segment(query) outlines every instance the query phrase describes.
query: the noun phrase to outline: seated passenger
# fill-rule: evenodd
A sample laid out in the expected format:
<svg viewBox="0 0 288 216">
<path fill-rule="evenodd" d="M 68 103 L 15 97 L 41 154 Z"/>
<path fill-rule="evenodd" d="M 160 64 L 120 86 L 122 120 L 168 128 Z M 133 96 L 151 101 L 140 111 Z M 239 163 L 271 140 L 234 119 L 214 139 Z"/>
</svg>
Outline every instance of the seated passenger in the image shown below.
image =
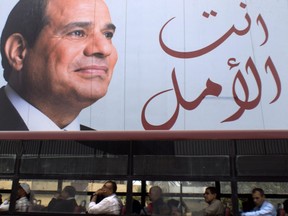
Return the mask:
<svg viewBox="0 0 288 216">
<path fill-rule="evenodd" d="M 61 193 L 59 196 L 58 194 L 52 198 L 52 199 L 49 203 L 47 209 L 50 212 L 59 212 L 74 213 L 77 208 L 77 203 L 75 199 L 76 191 L 74 187 L 72 186 L 66 186 L 61 192 Z"/>
<path fill-rule="evenodd" d="M 9 210 L 9 201 L 8 200 L 4 200 L 2 204 L 0 206 L 0 212 L 7 211 Z"/>
<path fill-rule="evenodd" d="M 143 212 L 140 214 L 149 215 L 170 215 L 170 210 L 167 204 L 168 203 L 165 203 L 162 196 L 163 196 L 163 194 L 162 189 L 158 186 L 152 186 L 149 191 L 149 198 L 151 202 L 147 206 L 143 208 Z"/>
<path fill-rule="evenodd" d="M 167 203 L 170 209 L 170 215 L 173 216 L 180 216 L 189 212 L 189 210 L 187 206 L 184 202 L 181 202 L 175 199 L 171 199 L 167 201 Z"/>
<path fill-rule="evenodd" d="M 215 187 L 208 187 L 205 189 L 205 193 L 203 195 L 206 203 L 208 203 L 208 206 L 201 211 L 199 212 L 193 212 L 193 215 L 200 216 L 223 216 L 224 214 L 225 209 L 223 204 L 222 204 L 220 200 L 217 199 L 217 192 Z"/>
<path fill-rule="evenodd" d="M 121 200 L 116 196 L 117 186 L 116 182 L 112 181 L 107 181 L 102 187 L 94 193 L 88 207 L 88 213 L 91 214 L 103 214 L 116 215 L 120 215 L 122 207 L 123 206 Z M 100 196 L 104 196 L 104 200 L 103 198 L 99 203 L 96 203 L 97 197 Z"/>
<path fill-rule="evenodd" d="M 265 195 L 263 189 L 259 188 L 254 188 L 252 191 L 252 197 L 256 207 L 252 210 L 254 211 L 246 212 L 245 212 L 240 215 L 245 216 L 276 216 L 276 210 L 274 206 L 269 202 L 265 200 Z"/>
<path fill-rule="evenodd" d="M 132 210 L 131 214 L 134 215 L 139 215 L 141 212 L 142 208 L 141 204 L 138 200 L 134 199 L 132 199 Z M 126 215 L 127 211 L 126 206 L 123 206 L 121 215 Z"/>
<path fill-rule="evenodd" d="M 29 200 L 30 198 L 30 186 L 26 183 L 20 183 L 18 187 L 17 198 L 15 208 L 16 211 L 21 212 L 28 212 L 28 210 L 31 204 Z M 0 211 L 7 211 L 9 210 L 10 202 L 7 200 L 6 200 L 1 204 L 0 209 Z"/>
<path fill-rule="evenodd" d="M 18 190 L 18 197 L 16 201 L 16 203 L 15 210 L 19 212 L 28 212 L 29 207 L 31 204 L 29 200 L 30 200 L 30 186 L 26 183 L 20 183 Z"/>
<path fill-rule="evenodd" d="M 247 200 L 242 202 L 242 211 L 245 212 L 251 211 L 253 210 L 255 206 L 252 196 L 249 196 Z"/>
<path fill-rule="evenodd" d="M 283 203 L 283 208 L 285 212 L 285 216 L 288 216 L 288 199 L 286 199 Z"/>
<path fill-rule="evenodd" d="M 86 213 L 86 200 L 82 200 L 79 206 L 77 208 L 76 206 L 75 213 L 79 213 L 83 214 Z"/>
</svg>

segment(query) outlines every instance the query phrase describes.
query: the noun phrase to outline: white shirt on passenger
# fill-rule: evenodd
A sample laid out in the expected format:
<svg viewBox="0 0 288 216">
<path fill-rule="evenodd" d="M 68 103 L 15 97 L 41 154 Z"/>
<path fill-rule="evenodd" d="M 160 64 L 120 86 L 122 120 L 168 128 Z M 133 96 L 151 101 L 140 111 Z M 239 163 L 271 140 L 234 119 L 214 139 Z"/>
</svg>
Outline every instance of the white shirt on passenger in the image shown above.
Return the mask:
<svg viewBox="0 0 288 216">
<path fill-rule="evenodd" d="M 117 198 L 116 194 L 113 194 L 109 196 L 103 199 L 103 200 L 96 204 L 95 202 L 90 202 L 88 208 L 88 213 L 91 214 L 103 214 L 116 215 L 120 215 L 122 205 L 121 201 Z"/>
<path fill-rule="evenodd" d="M 7 85 L 5 87 L 5 92 L 8 98 L 11 102 L 20 115 L 24 122 L 28 128 L 29 131 L 64 131 L 62 130 L 69 131 L 80 131 L 80 124 L 77 118 L 69 124 L 69 125 L 62 129 L 59 128 L 55 123 L 39 110 L 32 105 L 30 104 L 26 101 L 19 95 L 17 93 L 11 86 Z"/>
</svg>

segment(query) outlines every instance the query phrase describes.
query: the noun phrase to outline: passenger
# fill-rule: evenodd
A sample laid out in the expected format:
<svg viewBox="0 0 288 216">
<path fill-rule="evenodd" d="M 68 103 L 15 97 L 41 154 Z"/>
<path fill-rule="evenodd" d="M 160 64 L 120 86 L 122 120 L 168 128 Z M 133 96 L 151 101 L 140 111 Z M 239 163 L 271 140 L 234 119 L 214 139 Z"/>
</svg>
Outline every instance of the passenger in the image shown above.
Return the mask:
<svg viewBox="0 0 288 216">
<path fill-rule="evenodd" d="M 135 199 L 133 199 L 132 202 L 132 214 L 140 215 L 139 214 L 141 213 L 142 207 L 141 203 L 137 200 Z"/>
<path fill-rule="evenodd" d="M 251 211 L 253 210 L 255 206 L 252 196 L 249 196 L 247 200 L 242 203 L 242 211 L 245 212 Z"/>
<path fill-rule="evenodd" d="M 136 199 L 132 199 L 132 215 L 139 215 L 141 213 L 142 207 L 141 203 L 137 200 Z M 121 215 L 126 215 L 127 213 L 127 211 L 126 206 L 123 206 Z"/>
<path fill-rule="evenodd" d="M 175 199 L 171 199 L 167 201 L 167 203 L 170 209 L 170 215 L 173 216 L 180 216 L 189 212 L 189 210 L 187 206 L 184 202 L 181 202 Z"/>
<path fill-rule="evenodd" d="M 4 201 L 0 206 L 0 212 L 8 211 L 9 209 L 9 201 L 8 200 L 4 200 Z"/>
<path fill-rule="evenodd" d="M 225 211 L 224 206 L 218 198 L 217 200 L 217 191 L 215 187 L 210 186 L 205 189 L 205 193 L 203 195 L 206 203 L 208 203 L 208 206 L 201 211 L 199 212 L 193 213 L 193 214 L 201 216 L 223 216 Z"/>
<path fill-rule="evenodd" d="M 158 186 L 152 186 L 149 191 L 149 198 L 151 202 L 144 208 L 143 207 L 143 212 L 140 214 L 149 215 L 170 215 L 170 210 L 168 205 L 164 202 L 163 198 L 163 194 L 162 189 Z"/>
<path fill-rule="evenodd" d="M 19 187 L 18 188 L 18 196 L 16 202 L 16 208 L 15 206 L 16 211 L 21 212 L 28 212 L 28 210 L 31 204 L 29 200 L 30 200 L 30 186 L 26 183 L 20 183 Z"/>
<path fill-rule="evenodd" d="M 275 207 L 269 202 L 265 200 L 265 195 L 263 189 L 259 188 L 254 188 L 252 191 L 252 197 L 255 204 L 255 209 L 254 207 L 253 211 L 247 212 L 242 213 L 241 215 L 244 216 L 275 216 L 277 215 Z"/>
<path fill-rule="evenodd" d="M 121 200 L 116 196 L 117 186 L 116 182 L 112 181 L 107 181 L 102 187 L 94 193 L 88 207 L 88 213 L 91 214 L 101 214 L 118 215 L 120 214 L 123 206 Z M 104 196 L 104 200 L 103 198 L 99 203 L 96 203 L 97 197 L 100 196 Z"/>
<path fill-rule="evenodd" d="M 67 186 L 62 190 L 60 196 L 59 194 L 55 195 L 49 203 L 47 209 L 50 212 L 59 212 L 74 213 L 77 208 L 77 203 L 75 199 L 76 191 L 74 187 L 72 186 Z"/>
<path fill-rule="evenodd" d="M 76 206 L 75 213 L 82 213 L 80 214 L 86 213 L 86 200 L 82 200 L 79 206 L 77 208 Z"/>
<path fill-rule="evenodd" d="M 26 183 L 20 183 L 18 187 L 17 198 L 15 208 L 16 211 L 21 212 L 28 212 L 28 210 L 31 204 L 29 200 L 30 198 L 30 186 Z M 5 200 L 0 206 L 0 212 L 3 211 L 7 211 L 9 210 L 10 202 L 7 200 Z"/>
<path fill-rule="evenodd" d="M 285 212 L 285 216 L 288 216 L 288 199 L 286 199 L 283 203 L 283 208 Z"/>
</svg>

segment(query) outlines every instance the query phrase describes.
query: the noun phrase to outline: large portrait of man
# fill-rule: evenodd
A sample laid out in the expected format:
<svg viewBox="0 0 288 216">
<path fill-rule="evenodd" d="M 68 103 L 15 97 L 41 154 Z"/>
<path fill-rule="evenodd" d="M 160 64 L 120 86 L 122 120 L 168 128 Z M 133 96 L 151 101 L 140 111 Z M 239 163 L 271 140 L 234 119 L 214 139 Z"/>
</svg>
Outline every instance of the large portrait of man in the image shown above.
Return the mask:
<svg viewBox="0 0 288 216">
<path fill-rule="evenodd" d="M 142 0 L 136 1 L 114 0 L 0 0 L 1 63 L 0 70 L 6 81 L 0 81 L 0 131 L 24 130 L 29 131 L 75 131 L 87 129 L 95 129 L 99 131 L 178 130 L 250 130 L 287 129 L 287 122 L 283 116 L 287 103 L 287 84 L 288 76 L 286 72 L 287 46 L 286 42 L 288 31 L 281 31 L 287 22 L 287 0 L 280 0 L 276 4 L 259 0 L 254 2 L 220 0 L 211 2 L 207 0 L 190 1 L 182 0 Z"/>
<path fill-rule="evenodd" d="M 78 117 L 81 110 L 91 105 L 101 98 L 105 96 L 113 74 L 114 67 L 118 58 L 116 49 L 112 42 L 116 27 L 112 22 L 108 8 L 104 0 L 20 0 L 11 11 L 4 26 L 1 36 L 1 48 L 2 66 L 4 70 L 4 77 L 7 84 L 0 89 L 0 131 L 69 131 L 90 130 L 92 129 L 79 123 Z"/>
</svg>

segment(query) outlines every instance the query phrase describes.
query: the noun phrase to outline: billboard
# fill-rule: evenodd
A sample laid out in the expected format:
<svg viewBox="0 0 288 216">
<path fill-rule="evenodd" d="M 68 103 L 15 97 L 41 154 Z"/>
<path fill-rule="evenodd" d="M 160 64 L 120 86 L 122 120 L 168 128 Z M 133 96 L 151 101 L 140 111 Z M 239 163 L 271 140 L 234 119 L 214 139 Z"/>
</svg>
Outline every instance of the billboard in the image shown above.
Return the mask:
<svg viewBox="0 0 288 216">
<path fill-rule="evenodd" d="M 288 108 L 288 42 L 288 2 L 284 0 L 248 0 L 244 1 L 216 0 L 137 0 L 106 0 L 113 24 L 117 27 L 112 40 L 118 54 L 118 60 L 106 95 L 82 110 L 78 117 L 81 124 L 100 131 L 120 131 L 169 130 L 173 131 L 184 130 L 286 130 L 288 126 L 288 120 L 285 113 Z M 8 14 L 18 1 L 8 0 L 0 0 L 0 25 L 1 32 L 6 21 Z M 95 3 L 95 12 L 100 6 L 100 0 L 87 0 Z M 28 120 L 33 118 L 33 111 L 29 108 L 27 112 Z M 81 13 L 74 12 L 74 20 L 81 19 Z M 39 111 L 45 110 L 46 104 L 39 107 L 35 106 Z M 6 81 L 1 77 L 1 86 L 6 85 Z M 70 0 L 58 0 L 69 5 Z M 39 130 L 51 130 L 39 126 Z"/>
</svg>

